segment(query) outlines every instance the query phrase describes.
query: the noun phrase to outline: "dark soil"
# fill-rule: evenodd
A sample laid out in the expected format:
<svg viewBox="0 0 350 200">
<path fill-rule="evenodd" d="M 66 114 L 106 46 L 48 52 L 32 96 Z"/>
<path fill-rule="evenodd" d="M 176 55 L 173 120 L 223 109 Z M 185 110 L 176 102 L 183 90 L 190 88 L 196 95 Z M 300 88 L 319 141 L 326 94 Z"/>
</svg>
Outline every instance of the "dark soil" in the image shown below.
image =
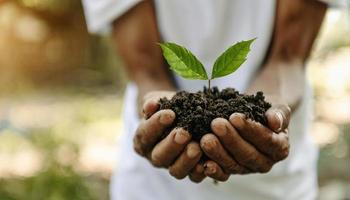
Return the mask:
<svg viewBox="0 0 350 200">
<path fill-rule="evenodd" d="M 266 125 L 265 112 L 271 107 L 270 103 L 266 102 L 263 92 L 257 92 L 256 95 L 247 95 L 241 94 L 233 88 L 229 88 L 219 91 L 217 87 L 215 87 L 210 90 L 205 87 L 203 91 L 199 91 L 196 93 L 191 93 L 184 91 L 177 92 L 175 96 L 170 100 L 164 98 L 160 99 L 160 109 L 172 109 L 176 114 L 176 119 L 173 127 L 182 127 L 189 131 L 192 135 L 193 140 L 198 141 L 203 135 L 211 132 L 210 124 L 212 120 L 219 117 L 229 119 L 230 115 L 236 112 L 245 114 L 249 118 Z"/>
</svg>

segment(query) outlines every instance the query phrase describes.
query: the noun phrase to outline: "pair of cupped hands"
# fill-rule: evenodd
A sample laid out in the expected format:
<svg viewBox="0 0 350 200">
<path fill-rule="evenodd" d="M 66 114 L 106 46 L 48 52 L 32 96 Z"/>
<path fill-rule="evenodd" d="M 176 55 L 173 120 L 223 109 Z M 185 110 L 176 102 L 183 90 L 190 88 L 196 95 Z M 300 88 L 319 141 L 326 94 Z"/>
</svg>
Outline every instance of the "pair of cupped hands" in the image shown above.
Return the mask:
<svg viewBox="0 0 350 200">
<path fill-rule="evenodd" d="M 269 172 L 274 164 L 288 157 L 289 151 L 288 128 L 291 112 L 290 108 L 286 105 L 274 105 L 266 112 L 267 126 L 261 124 L 246 118 L 245 114 L 233 113 L 228 120 L 223 118 L 216 118 L 211 123 L 211 128 L 212 132 L 207 134 L 202 137 L 199 143 L 190 139 L 192 135 L 182 128 L 174 128 L 165 138 L 161 139 L 165 131 L 171 126 L 176 117 L 175 113 L 171 110 L 159 110 L 159 99 L 163 97 L 171 98 L 176 92 L 156 92 L 148 93 L 144 98 L 144 102 L 142 108 L 144 117 L 138 127 L 135 134 L 134 140 L 134 148 L 137 153 L 147 159 L 156 167 L 166 168 L 172 176 L 178 179 L 182 179 L 188 176 L 191 181 L 198 183 L 208 177 L 218 181 L 227 181 L 230 175 L 237 174 L 266 173 Z M 201 158 L 204 153 L 208 159 L 201 163 Z"/>
</svg>

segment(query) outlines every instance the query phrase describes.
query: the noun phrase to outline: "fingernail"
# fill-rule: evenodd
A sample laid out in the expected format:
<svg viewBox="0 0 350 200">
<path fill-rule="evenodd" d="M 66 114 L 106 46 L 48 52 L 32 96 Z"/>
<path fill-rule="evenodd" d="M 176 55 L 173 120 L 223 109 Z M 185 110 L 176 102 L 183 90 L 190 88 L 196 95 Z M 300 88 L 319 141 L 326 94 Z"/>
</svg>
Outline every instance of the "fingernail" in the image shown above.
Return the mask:
<svg viewBox="0 0 350 200">
<path fill-rule="evenodd" d="M 206 169 L 204 170 L 206 170 L 208 174 L 215 174 L 216 172 L 216 168 L 212 165 L 214 164 L 209 163 L 206 165 Z"/>
<path fill-rule="evenodd" d="M 244 119 L 245 119 L 246 115 L 245 117 L 245 114 L 241 113 L 233 113 L 234 116 L 237 117 Z"/>
<path fill-rule="evenodd" d="M 245 119 L 246 118 L 245 114 L 241 113 L 233 113 L 231 116 L 231 118 Z"/>
<path fill-rule="evenodd" d="M 279 128 L 275 131 L 280 132 L 282 130 L 283 122 L 283 118 L 282 114 L 278 111 L 275 112 L 275 116 L 279 121 Z"/>
<path fill-rule="evenodd" d="M 171 113 L 172 114 L 168 113 L 163 113 L 160 115 L 159 122 L 162 124 L 169 124 L 173 118 L 173 114 Z"/>
<path fill-rule="evenodd" d="M 244 114 L 240 113 L 233 113 L 230 118 L 231 123 L 232 123 L 237 126 L 239 126 L 237 127 L 243 126 L 244 123 L 243 119 L 247 118 L 246 117 Z"/>
<path fill-rule="evenodd" d="M 188 134 L 184 133 L 183 131 L 177 130 L 175 135 L 174 140 L 176 143 L 181 145 L 186 143 L 187 142 L 189 138 Z"/>
<path fill-rule="evenodd" d="M 216 134 L 219 136 L 223 136 L 226 135 L 227 131 L 227 126 L 224 124 L 220 124 L 222 125 L 217 126 L 217 130 L 218 129 Z"/>
<path fill-rule="evenodd" d="M 190 158 L 194 158 L 198 156 L 200 152 L 201 151 L 199 151 L 196 149 L 192 148 L 188 148 L 186 154 L 187 152 L 187 156 Z"/>
</svg>

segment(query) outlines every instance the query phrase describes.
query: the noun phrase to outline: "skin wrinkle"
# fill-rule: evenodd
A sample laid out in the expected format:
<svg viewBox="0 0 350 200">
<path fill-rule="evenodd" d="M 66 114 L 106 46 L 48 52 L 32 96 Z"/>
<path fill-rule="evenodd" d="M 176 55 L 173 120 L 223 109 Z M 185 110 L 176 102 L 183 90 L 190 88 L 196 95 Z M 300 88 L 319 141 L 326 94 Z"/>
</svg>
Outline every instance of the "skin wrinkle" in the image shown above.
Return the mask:
<svg viewBox="0 0 350 200">
<path fill-rule="evenodd" d="M 151 158 L 154 164 L 159 167 L 168 166 L 170 165 L 173 159 L 175 159 L 175 155 L 172 157 L 167 156 L 166 160 L 162 157 L 166 157 L 164 155 L 164 153 L 169 153 L 167 152 L 162 152 L 159 150 L 161 146 L 164 146 L 165 144 L 165 143 L 169 143 L 172 138 L 174 138 L 175 133 L 176 135 L 176 129 L 175 131 L 173 130 L 167 137 L 166 139 L 162 141 L 163 143 L 158 143 L 153 149 L 151 154 Z"/>
<path fill-rule="evenodd" d="M 189 143 L 184 151 L 184 153 L 182 153 L 172 166 L 169 167 L 169 173 L 173 176 L 178 179 L 182 179 L 186 177 L 189 172 L 195 167 L 199 160 L 201 156 L 201 153 L 199 145 L 195 142 L 190 142 L 192 143 Z M 195 157 L 191 158 L 189 158 L 186 152 L 190 150 L 188 149 L 192 149 L 194 151 L 198 151 L 197 155 Z"/>
<path fill-rule="evenodd" d="M 247 156 L 238 160 L 240 162 L 253 172 L 265 172 L 269 171 L 274 163 L 269 158 L 265 156 L 265 154 L 260 151 L 259 150 L 254 148 L 254 150 L 247 151 L 246 154 Z M 236 117 L 240 120 L 236 121 L 233 119 L 233 124 L 237 129 L 242 128 L 246 126 L 244 121 L 243 121 L 241 117 Z M 256 144 L 251 142 L 248 138 L 246 134 L 242 134 L 245 135 L 246 142 L 252 146 L 255 146 Z M 255 137 L 255 135 L 248 132 L 252 131 L 248 129 L 246 132 L 241 130 L 241 133 L 245 133 L 247 132 L 254 137 Z M 237 114 L 236 116 L 242 116 L 241 114 Z M 253 122 L 254 124 L 258 124 L 260 127 L 260 124 Z M 260 168 L 258 163 L 262 164 L 261 165 Z M 257 128 L 252 129 L 256 131 Z M 262 143 L 264 142 L 260 142 L 260 144 Z M 246 121 L 249 122 L 249 120 Z M 239 123 L 234 123 L 237 122 Z"/>
<path fill-rule="evenodd" d="M 263 154 L 269 156 L 271 156 L 272 160 L 278 161 L 282 160 L 287 156 L 280 156 L 287 154 L 284 152 L 288 150 L 285 149 L 287 147 L 289 151 L 289 147 L 288 138 L 284 132 L 278 134 L 271 131 L 257 123 L 251 120 L 247 120 L 247 121 L 250 125 L 250 129 L 246 132 L 250 135 L 244 134 L 243 135 L 247 136 L 244 138 L 254 146 L 258 146 L 258 144 L 262 144 L 262 146 L 258 149 L 256 150 Z M 268 137 L 264 139 L 262 136 L 260 141 L 252 142 L 251 143 L 249 137 L 255 138 L 259 138 L 254 135 L 253 130 L 260 130 L 261 133 L 266 132 L 263 135 L 269 136 Z M 266 148 L 265 144 L 269 144 Z"/>
<path fill-rule="evenodd" d="M 194 169 L 192 169 L 190 174 L 189 176 L 190 180 L 196 183 L 198 183 L 202 181 L 205 177 L 204 172 L 204 168 L 201 164 L 197 164 Z"/>
<path fill-rule="evenodd" d="M 186 144 L 186 142 L 190 142 L 190 137 L 184 138 L 187 140 L 185 140 L 180 144 L 175 142 L 175 136 L 182 130 L 178 129 L 173 129 L 167 137 L 156 145 L 153 149 L 152 152 L 152 158 L 153 162 L 157 164 L 157 166 L 162 167 L 168 167 L 176 158 L 181 152 Z M 169 150 L 171 149 L 172 151 Z"/>
<path fill-rule="evenodd" d="M 228 150 L 229 153 L 231 151 L 231 155 L 233 159 L 237 160 L 242 165 L 247 166 L 245 167 L 249 168 L 249 165 L 253 165 L 255 164 L 251 164 L 247 161 L 246 160 L 250 159 L 251 156 L 249 156 L 250 152 L 249 154 L 249 148 L 242 149 L 240 154 L 245 155 L 246 155 L 245 158 L 241 156 L 235 156 L 235 153 L 236 155 L 238 154 L 236 151 L 236 153 L 229 149 Z M 243 166 L 243 170 L 241 166 L 241 169 L 239 171 L 243 173 L 245 171 L 254 171 L 254 169 L 251 169 L 251 166 L 249 170 L 245 170 Z M 225 145 L 233 147 L 240 146 L 237 144 L 236 144 Z M 247 141 L 246 140 L 247 146 L 248 144 L 251 148 L 253 146 Z M 229 141 L 237 142 L 239 142 L 234 139 L 233 139 Z M 234 130 L 234 127 L 229 127 L 233 130 Z M 250 151 L 251 152 L 256 154 L 257 152 Z M 238 114 L 236 115 L 240 115 L 242 114 Z"/>
<path fill-rule="evenodd" d="M 245 171 L 246 171 L 244 168 L 237 164 L 237 162 L 232 154 L 230 154 L 228 150 L 222 145 L 221 144 L 218 138 L 212 134 L 207 134 L 202 138 L 201 143 L 202 148 L 207 155 L 212 159 L 220 164 L 221 164 L 224 169 L 225 172 L 235 174 L 241 174 Z M 226 129 L 226 123 L 228 123 L 226 119 L 218 118 L 212 122 L 212 128 L 215 133 L 218 133 L 224 129 Z M 225 133 L 224 135 L 220 135 L 222 136 L 226 135 Z M 219 122 L 223 122 L 224 123 L 219 123 Z"/>
<path fill-rule="evenodd" d="M 225 181 L 229 178 L 229 174 L 225 174 L 222 170 L 218 164 L 212 161 L 207 161 L 206 163 L 205 174 L 214 179 L 220 181 Z"/>
<path fill-rule="evenodd" d="M 269 95 L 267 99 L 275 105 L 280 104 L 286 104 L 290 106 L 293 111 L 297 108 L 304 91 L 302 90 L 304 82 L 300 79 L 305 75 L 304 63 L 309 54 L 316 35 L 323 19 L 326 8 L 324 4 L 311 0 L 278 0 L 274 32 L 272 38 L 270 51 L 261 69 L 249 87 L 248 93 L 254 92 L 260 90 Z M 149 92 L 161 90 L 175 91 L 175 87 L 165 62 L 161 54 L 160 48 L 154 44 L 161 41 L 158 29 L 153 5 L 152 1 L 143 1 L 115 21 L 113 28 L 113 37 L 120 56 L 124 60 L 128 76 L 135 82 L 139 90 L 138 105 L 141 112 L 143 96 Z M 148 126 L 145 128 L 153 133 L 138 131 L 134 138 L 134 148 L 138 154 L 145 156 L 152 164 L 151 153 L 154 143 L 144 144 L 140 141 L 143 135 L 150 138 L 144 138 L 142 142 L 158 141 L 155 132 L 160 131 L 164 128 L 157 123 L 152 124 L 147 120 Z M 285 144 L 279 141 L 283 139 L 274 135 L 281 144 L 273 147 L 281 151 L 280 155 L 273 155 L 274 159 L 280 158 L 284 158 L 288 155 L 289 147 L 287 130 L 280 130 L 285 132 L 284 137 Z M 151 120 L 158 108 L 156 102 L 150 102 L 150 107 L 144 107 L 144 111 L 148 120 Z M 218 138 L 227 153 L 233 155 L 231 146 L 225 146 L 225 144 L 235 144 L 234 148 L 239 145 L 237 141 L 222 142 L 218 134 Z M 274 162 L 265 159 L 256 170 L 264 171 L 268 171 Z M 205 178 L 204 170 L 195 175 L 194 170 L 189 170 L 187 174 L 192 174 L 190 177 L 196 177 L 198 182 Z M 283 116 L 283 127 L 287 128 L 289 121 L 290 115 L 288 116 Z M 152 98 L 156 99 L 165 96 L 164 93 L 160 93 L 154 92 Z M 215 178 L 222 180 L 227 180 L 229 175 L 224 173 Z M 180 168 L 170 167 L 169 173 L 179 173 Z M 238 155 L 232 158 L 238 163 L 242 163 L 243 158 Z M 248 149 L 241 149 L 240 153 L 236 149 L 234 153 L 249 154 Z M 225 171 L 215 162 L 216 171 Z M 235 134 L 240 135 L 245 134 L 238 131 L 233 127 Z M 187 155 L 182 153 L 178 158 L 187 158 Z M 255 149 L 253 143 L 243 140 L 248 144 Z M 276 127 L 280 125 L 275 116 L 271 119 L 277 121 Z M 252 155 L 250 162 L 257 159 Z M 283 109 L 288 107 L 277 108 L 283 113 Z M 183 167 L 186 162 L 178 164 Z M 247 171 L 247 173 L 253 173 L 257 171 Z M 277 127 L 274 131 L 279 132 Z M 145 126 L 143 123 L 139 126 Z M 160 127 L 151 127 L 156 125 Z"/>
</svg>

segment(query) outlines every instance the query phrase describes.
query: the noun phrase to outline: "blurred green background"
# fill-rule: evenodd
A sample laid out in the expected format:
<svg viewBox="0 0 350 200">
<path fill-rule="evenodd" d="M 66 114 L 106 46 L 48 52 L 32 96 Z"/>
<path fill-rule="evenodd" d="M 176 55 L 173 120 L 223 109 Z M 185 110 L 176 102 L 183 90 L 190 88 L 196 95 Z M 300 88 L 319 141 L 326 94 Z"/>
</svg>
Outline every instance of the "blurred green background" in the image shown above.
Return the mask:
<svg viewBox="0 0 350 200">
<path fill-rule="evenodd" d="M 108 36 L 94 36 L 87 33 L 81 4 L 79 0 L 0 0 L 0 200 L 64 200 L 68 199 L 101 200 L 108 199 L 108 184 L 114 167 L 118 166 L 116 151 L 119 136 L 118 131 L 122 124 L 120 117 L 123 91 L 126 81 L 120 62 L 113 49 Z M 320 200 L 341 200 L 350 199 L 350 56 L 350 25 L 348 13 L 341 9 L 330 9 L 328 13 L 310 60 L 308 64 L 308 74 L 315 90 L 315 118 L 310 132 L 321 149 L 319 164 Z"/>
</svg>

